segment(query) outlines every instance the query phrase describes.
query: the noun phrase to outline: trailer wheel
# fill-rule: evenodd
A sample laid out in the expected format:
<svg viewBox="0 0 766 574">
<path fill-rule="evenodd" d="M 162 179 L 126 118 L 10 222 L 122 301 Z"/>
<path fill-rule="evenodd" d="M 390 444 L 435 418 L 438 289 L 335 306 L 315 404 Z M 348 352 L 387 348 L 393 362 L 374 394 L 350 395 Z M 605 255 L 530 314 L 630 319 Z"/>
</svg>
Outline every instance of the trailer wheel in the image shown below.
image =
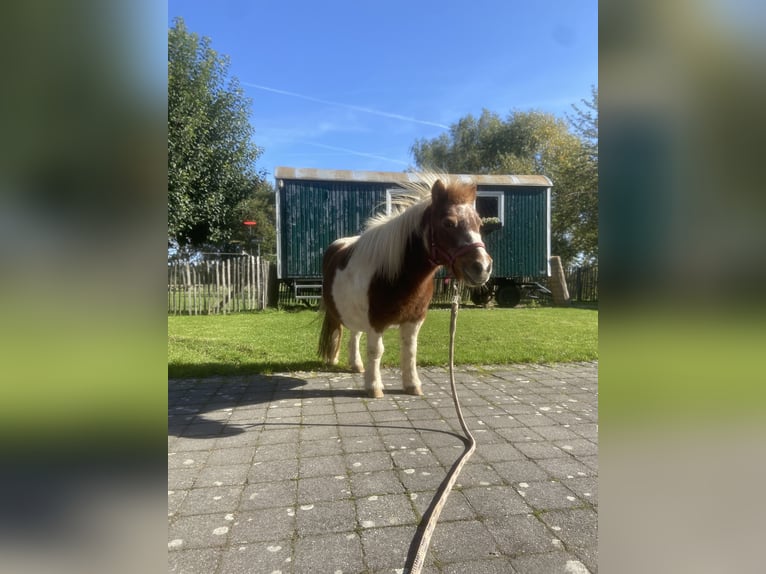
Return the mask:
<svg viewBox="0 0 766 574">
<path fill-rule="evenodd" d="M 471 290 L 470 294 L 470 298 L 472 302 L 476 305 L 486 305 L 492 299 L 493 293 L 493 287 L 486 284 L 482 286 Z"/>
<path fill-rule="evenodd" d="M 515 307 L 519 302 L 521 298 L 521 293 L 519 287 L 514 283 L 508 283 L 498 288 L 498 290 L 495 296 L 497 303 L 500 307 Z"/>
</svg>

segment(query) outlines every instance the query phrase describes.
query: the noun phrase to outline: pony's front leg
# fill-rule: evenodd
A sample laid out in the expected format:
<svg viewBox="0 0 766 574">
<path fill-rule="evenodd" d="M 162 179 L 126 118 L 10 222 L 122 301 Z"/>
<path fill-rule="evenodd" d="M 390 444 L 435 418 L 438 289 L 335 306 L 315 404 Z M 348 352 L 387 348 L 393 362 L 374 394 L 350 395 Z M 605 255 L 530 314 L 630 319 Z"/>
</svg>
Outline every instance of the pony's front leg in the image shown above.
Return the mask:
<svg viewBox="0 0 766 574">
<path fill-rule="evenodd" d="M 368 358 L 367 369 L 365 372 L 365 387 L 369 397 L 374 398 L 383 398 L 383 386 L 380 371 L 380 363 L 384 351 L 383 338 L 383 334 L 372 331 L 367 332 L 367 342 Z"/>
<path fill-rule="evenodd" d="M 417 371 L 416 361 L 417 353 L 417 344 L 418 334 L 423 321 L 408 323 L 404 323 L 400 325 L 400 360 L 403 386 L 404 390 L 407 394 L 418 396 L 423 395 L 421 384 Z"/>
<path fill-rule="evenodd" d="M 365 372 L 360 352 L 360 341 L 362 333 L 361 331 L 351 332 L 351 336 L 349 342 L 349 363 L 353 372 L 361 373 Z"/>
</svg>

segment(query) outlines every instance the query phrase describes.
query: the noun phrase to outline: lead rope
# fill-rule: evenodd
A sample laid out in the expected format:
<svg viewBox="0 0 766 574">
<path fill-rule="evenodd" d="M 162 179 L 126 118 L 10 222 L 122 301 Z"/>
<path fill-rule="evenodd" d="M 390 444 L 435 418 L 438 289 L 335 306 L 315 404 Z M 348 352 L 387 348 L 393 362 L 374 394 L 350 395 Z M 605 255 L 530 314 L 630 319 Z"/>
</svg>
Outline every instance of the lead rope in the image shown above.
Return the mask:
<svg viewBox="0 0 766 574">
<path fill-rule="evenodd" d="M 457 316 L 460 299 L 460 290 L 457 282 L 453 282 L 455 293 L 452 301 L 450 326 L 449 367 L 449 375 L 452 394 L 457 416 L 466 438 L 465 443 L 466 447 L 460 458 L 454 463 L 447 476 L 441 484 L 420 523 L 410 546 L 403 574 L 419 574 L 422 570 L 432 535 L 441 512 L 462 468 L 476 448 L 476 441 L 466 425 L 458 399 L 454 375 L 454 344 Z"/>
</svg>

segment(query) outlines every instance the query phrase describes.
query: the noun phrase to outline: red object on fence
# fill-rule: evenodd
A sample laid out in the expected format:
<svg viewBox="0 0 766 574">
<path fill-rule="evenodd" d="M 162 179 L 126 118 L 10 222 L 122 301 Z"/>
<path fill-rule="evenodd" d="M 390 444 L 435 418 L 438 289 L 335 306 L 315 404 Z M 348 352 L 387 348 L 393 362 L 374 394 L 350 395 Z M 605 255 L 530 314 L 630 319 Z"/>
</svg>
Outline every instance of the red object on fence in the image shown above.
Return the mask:
<svg viewBox="0 0 766 574">
<path fill-rule="evenodd" d="M 257 222 L 255 221 L 243 221 L 244 225 L 248 226 L 252 226 L 257 224 Z"/>
</svg>

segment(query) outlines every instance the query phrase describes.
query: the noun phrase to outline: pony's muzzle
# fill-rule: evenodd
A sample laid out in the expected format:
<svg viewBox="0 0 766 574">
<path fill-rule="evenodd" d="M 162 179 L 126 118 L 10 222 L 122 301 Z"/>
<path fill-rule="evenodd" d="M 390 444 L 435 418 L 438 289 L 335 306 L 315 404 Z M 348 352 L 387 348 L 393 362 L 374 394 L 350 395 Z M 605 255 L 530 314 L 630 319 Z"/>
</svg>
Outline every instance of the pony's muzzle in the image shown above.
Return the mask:
<svg viewBox="0 0 766 574">
<path fill-rule="evenodd" d="M 477 256 L 464 264 L 459 266 L 462 272 L 462 279 L 468 286 L 475 287 L 483 285 L 489 280 L 492 270 L 493 263 L 491 258 L 484 248 L 480 248 L 476 250 Z"/>
</svg>

